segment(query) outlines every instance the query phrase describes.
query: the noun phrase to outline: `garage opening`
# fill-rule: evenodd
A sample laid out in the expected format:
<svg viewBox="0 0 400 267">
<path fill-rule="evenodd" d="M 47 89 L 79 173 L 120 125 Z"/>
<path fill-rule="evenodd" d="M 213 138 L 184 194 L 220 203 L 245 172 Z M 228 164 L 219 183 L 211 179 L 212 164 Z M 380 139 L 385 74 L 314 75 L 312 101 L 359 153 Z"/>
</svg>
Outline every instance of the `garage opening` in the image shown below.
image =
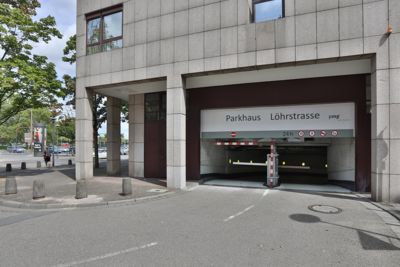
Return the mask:
<svg viewBox="0 0 400 267">
<path fill-rule="evenodd" d="M 238 185 L 252 187 L 263 187 L 268 185 L 268 179 L 271 168 L 275 168 L 279 180 L 276 186 L 284 184 L 301 184 L 314 185 L 337 184 L 352 189 L 355 181 L 355 148 L 354 125 L 354 103 L 342 103 L 340 104 L 329 104 L 279 107 L 262 107 L 235 109 L 204 110 L 201 114 L 201 138 L 200 172 L 204 182 L 209 185 L 221 180 L 229 180 Z M 269 162 L 269 156 L 275 152 L 274 161 Z M 271 145 L 274 145 L 274 152 L 271 151 Z"/>
</svg>

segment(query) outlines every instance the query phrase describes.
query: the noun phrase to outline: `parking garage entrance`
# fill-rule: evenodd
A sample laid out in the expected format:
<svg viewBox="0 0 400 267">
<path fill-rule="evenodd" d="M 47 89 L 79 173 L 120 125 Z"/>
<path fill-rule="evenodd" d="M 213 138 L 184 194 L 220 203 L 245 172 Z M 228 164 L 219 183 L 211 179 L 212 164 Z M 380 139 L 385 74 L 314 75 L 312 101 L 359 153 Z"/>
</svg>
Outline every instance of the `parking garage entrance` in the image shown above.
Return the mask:
<svg viewBox="0 0 400 267">
<path fill-rule="evenodd" d="M 207 179 L 227 179 L 257 182 L 271 186 L 278 186 L 282 183 L 309 184 L 325 184 L 333 182 L 350 185 L 355 183 L 355 104 L 349 103 L 277 106 L 266 106 L 223 109 L 206 109 L 201 111 L 201 142 L 200 169 L 202 176 Z"/>
</svg>

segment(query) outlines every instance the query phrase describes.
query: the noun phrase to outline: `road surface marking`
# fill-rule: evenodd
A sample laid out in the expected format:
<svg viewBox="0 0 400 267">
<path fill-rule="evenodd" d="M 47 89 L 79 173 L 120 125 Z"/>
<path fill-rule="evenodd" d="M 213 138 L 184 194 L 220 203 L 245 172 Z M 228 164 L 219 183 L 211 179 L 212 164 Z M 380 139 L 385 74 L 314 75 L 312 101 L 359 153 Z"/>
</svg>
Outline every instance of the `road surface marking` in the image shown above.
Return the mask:
<svg viewBox="0 0 400 267">
<path fill-rule="evenodd" d="M 223 221 L 226 222 L 227 222 L 243 214 L 253 208 L 254 208 L 254 205 L 252 205 L 243 210 L 231 216 L 230 216 Z"/>
<path fill-rule="evenodd" d="M 142 246 L 134 247 L 128 249 L 106 254 L 100 256 L 94 257 L 87 259 L 79 261 L 76 261 L 64 264 L 55 265 L 55 267 L 69 267 L 84 264 L 100 260 L 117 256 L 119 255 L 128 253 L 155 246 L 159 243 L 155 242 L 154 242 Z"/>
<path fill-rule="evenodd" d="M 268 194 L 270 190 L 268 189 L 266 189 L 263 194 L 262 197 L 264 197 Z"/>
</svg>

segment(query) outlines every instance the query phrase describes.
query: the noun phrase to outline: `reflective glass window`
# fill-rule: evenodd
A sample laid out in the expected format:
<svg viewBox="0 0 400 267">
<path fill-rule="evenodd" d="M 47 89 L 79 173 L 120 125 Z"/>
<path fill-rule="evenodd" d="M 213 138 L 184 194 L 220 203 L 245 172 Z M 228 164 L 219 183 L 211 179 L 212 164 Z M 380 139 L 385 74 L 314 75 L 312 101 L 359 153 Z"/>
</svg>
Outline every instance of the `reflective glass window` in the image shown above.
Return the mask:
<svg viewBox="0 0 400 267">
<path fill-rule="evenodd" d="M 255 22 L 259 22 L 273 20 L 284 17 L 284 0 L 254 0 L 253 3 L 253 21 Z"/>
<path fill-rule="evenodd" d="M 88 44 L 94 44 L 99 43 L 100 39 L 100 28 L 101 18 L 96 18 L 89 21 L 88 20 L 87 27 L 87 40 Z"/>
<path fill-rule="evenodd" d="M 103 39 L 105 40 L 121 36 L 122 34 L 122 12 L 118 12 L 110 15 L 104 16 L 103 29 Z"/>
</svg>

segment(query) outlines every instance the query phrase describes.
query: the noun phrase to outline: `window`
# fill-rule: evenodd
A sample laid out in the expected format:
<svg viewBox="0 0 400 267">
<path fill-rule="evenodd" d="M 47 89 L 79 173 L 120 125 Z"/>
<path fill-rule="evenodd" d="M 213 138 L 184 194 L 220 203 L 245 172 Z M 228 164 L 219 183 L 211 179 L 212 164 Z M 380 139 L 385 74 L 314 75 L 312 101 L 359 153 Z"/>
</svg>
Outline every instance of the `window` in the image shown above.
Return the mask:
<svg viewBox="0 0 400 267">
<path fill-rule="evenodd" d="M 255 22 L 259 22 L 273 20 L 284 17 L 284 0 L 253 0 L 253 6 L 252 21 Z"/>
<path fill-rule="evenodd" d="M 91 54 L 100 52 L 107 51 L 117 48 L 122 48 L 122 39 L 123 35 L 122 28 L 123 23 L 122 6 L 117 6 L 104 10 L 86 15 L 87 23 L 87 54 Z"/>
<path fill-rule="evenodd" d="M 145 95 L 145 120 L 148 121 L 156 121 L 165 120 L 166 118 L 166 95 L 165 91 L 160 93 L 150 93 Z"/>
</svg>

